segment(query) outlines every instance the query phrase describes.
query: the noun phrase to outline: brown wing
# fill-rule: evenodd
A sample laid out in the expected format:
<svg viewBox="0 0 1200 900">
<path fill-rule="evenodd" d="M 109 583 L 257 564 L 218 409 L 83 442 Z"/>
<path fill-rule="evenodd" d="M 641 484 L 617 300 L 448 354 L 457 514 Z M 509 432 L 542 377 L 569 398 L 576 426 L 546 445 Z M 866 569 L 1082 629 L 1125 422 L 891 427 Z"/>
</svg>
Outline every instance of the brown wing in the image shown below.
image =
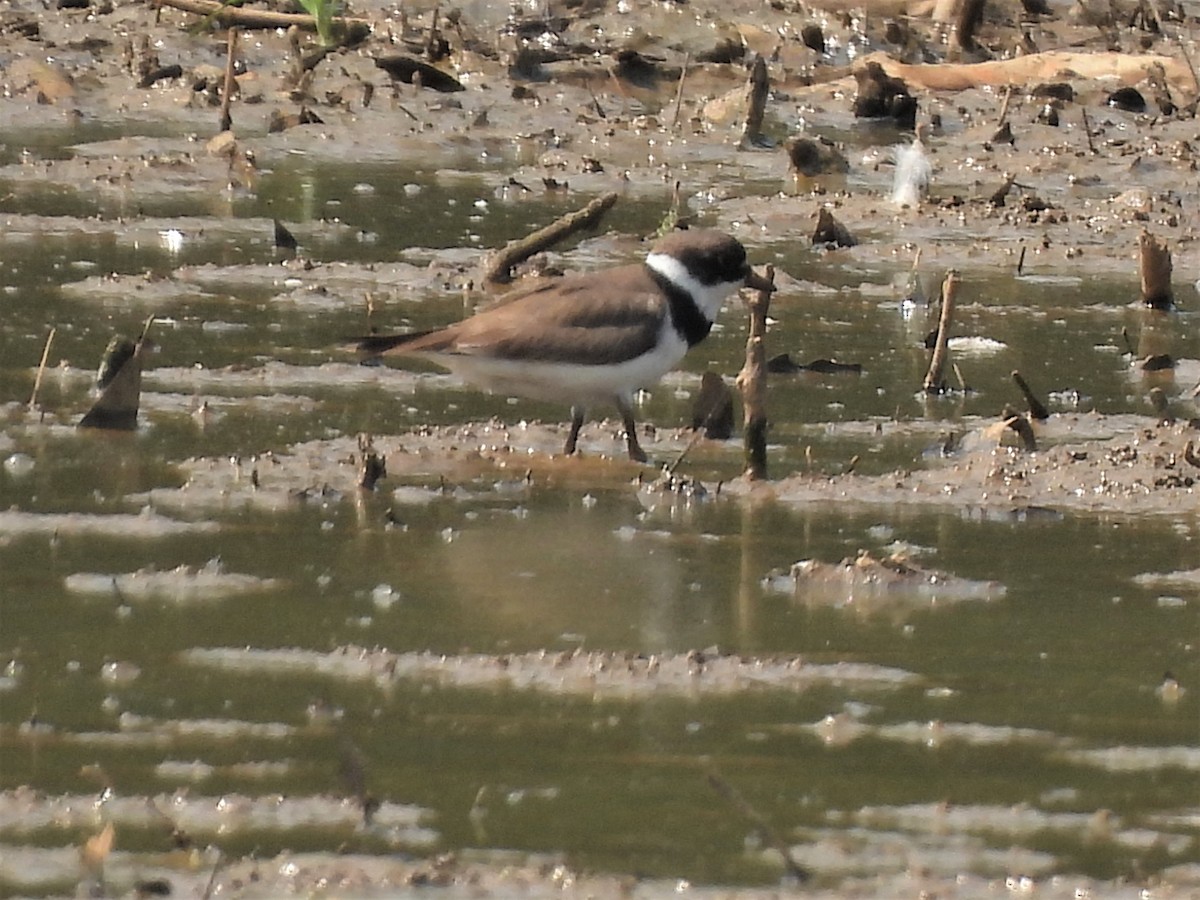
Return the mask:
<svg viewBox="0 0 1200 900">
<path fill-rule="evenodd" d="M 571 361 L 598 364 L 623 362 L 645 353 L 655 345 L 666 311 L 660 295 L 649 286 L 645 286 L 641 266 L 630 266 L 595 274 L 570 277 L 541 285 L 512 299 L 502 298 L 498 304 L 463 321 L 396 345 L 397 352 L 475 355 L 546 362 Z"/>
</svg>

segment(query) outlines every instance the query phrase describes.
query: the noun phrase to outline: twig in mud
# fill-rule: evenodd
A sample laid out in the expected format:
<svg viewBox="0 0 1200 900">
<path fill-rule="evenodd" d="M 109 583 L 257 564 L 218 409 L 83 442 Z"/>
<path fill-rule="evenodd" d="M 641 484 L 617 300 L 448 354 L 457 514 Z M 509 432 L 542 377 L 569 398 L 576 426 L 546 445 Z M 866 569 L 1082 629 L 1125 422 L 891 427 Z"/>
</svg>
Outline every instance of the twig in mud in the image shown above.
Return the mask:
<svg viewBox="0 0 1200 900">
<path fill-rule="evenodd" d="M 598 97 L 592 85 L 591 77 L 585 79 L 585 84 L 589 92 L 593 106 L 599 118 L 606 119 L 607 117 L 604 109 L 601 105 Z"/>
<path fill-rule="evenodd" d="M 347 736 L 343 735 L 340 744 L 340 774 L 344 784 L 359 803 L 362 811 L 364 826 L 370 826 L 374 815 L 381 803 L 369 793 L 366 783 L 366 759 L 360 748 Z"/>
<path fill-rule="evenodd" d="M 307 30 L 316 31 L 316 20 L 314 16 L 297 13 L 284 13 L 265 10 L 246 9 L 229 5 L 219 0 L 154 0 L 157 7 L 168 6 L 186 12 L 208 17 L 222 25 L 256 29 L 267 29 L 286 28 L 295 25 Z M 371 23 L 367 20 L 359 18 L 339 18 L 339 22 L 343 23 L 349 30 L 360 29 L 370 30 Z"/>
<path fill-rule="evenodd" d="M 770 846 L 781 856 L 788 874 L 800 883 L 811 879 L 811 873 L 793 859 L 789 847 L 763 815 L 748 802 L 741 793 L 714 770 L 710 770 L 707 775 L 707 781 L 714 790 L 757 828 Z"/>
<path fill-rule="evenodd" d="M 201 900 L 210 900 L 214 891 L 216 884 L 216 879 L 224 861 L 224 857 L 220 849 L 221 848 L 217 848 L 217 857 L 215 861 L 203 894 Z"/>
<path fill-rule="evenodd" d="M 1022 243 L 1020 250 L 1016 272 L 1018 276 L 1022 275 L 1026 252 L 1026 246 Z"/>
<path fill-rule="evenodd" d="M 238 30 L 235 26 L 228 30 L 227 41 L 227 57 L 222 92 L 220 117 L 218 131 L 223 132 L 232 130 L 232 124 L 230 108 L 235 83 L 235 64 L 238 36 Z"/>
<path fill-rule="evenodd" d="M 949 331 L 952 323 L 956 296 L 959 283 L 958 272 L 952 269 L 948 273 L 942 285 L 941 296 L 941 309 L 935 344 L 928 371 L 923 382 L 923 390 L 929 394 L 941 393 L 945 392 L 944 370 L 948 354 L 947 346 L 949 338 Z"/>
<path fill-rule="evenodd" d="M 1120 333 L 1124 344 L 1126 354 L 1130 356 L 1136 356 L 1135 348 L 1132 342 L 1127 328 L 1123 326 Z"/>
<path fill-rule="evenodd" d="M 729 417 L 729 426 L 732 430 L 732 397 L 727 395 L 723 403 L 719 397 L 716 401 L 710 400 L 706 412 L 698 419 L 693 420 L 693 436 L 670 464 L 664 468 L 664 473 L 669 476 L 673 474 L 689 453 L 703 437 L 714 437 L 710 432 L 710 427 L 719 416 L 725 415 Z M 728 390 L 720 376 L 710 371 L 703 374 L 701 396 L 697 403 L 698 408 L 705 401 L 703 384 L 710 383 L 710 377 L 716 379 L 717 384 L 727 392 Z"/>
<path fill-rule="evenodd" d="M 970 389 L 956 361 L 951 360 L 951 368 L 954 374 L 960 390 L 964 394 L 968 393 Z"/>
<path fill-rule="evenodd" d="M 56 334 L 56 327 L 52 327 L 47 337 L 36 374 L 33 388 L 28 407 L 32 411 L 36 405 L 37 397 L 47 364 L 50 351 L 53 340 Z"/>
<path fill-rule="evenodd" d="M 483 261 L 482 284 L 499 285 L 510 283 L 512 268 L 532 256 L 545 250 L 564 239 L 578 232 L 595 225 L 600 219 L 617 201 L 619 194 L 612 192 L 595 199 L 582 209 L 563 216 L 549 225 L 523 238 L 511 242 L 504 247 L 488 255 Z"/>
<path fill-rule="evenodd" d="M 1097 152 L 1094 142 L 1089 118 L 1085 107 L 1080 106 L 1085 135 L 1087 140 L 1089 151 L 1094 156 Z"/>
<path fill-rule="evenodd" d="M 756 144 L 762 142 L 762 126 L 770 87 L 770 83 L 766 63 L 760 54 L 756 56 L 751 68 L 747 89 L 746 115 L 741 140 L 742 146 Z"/>
<path fill-rule="evenodd" d="M 690 57 L 689 52 L 685 54 L 676 93 L 671 124 L 672 131 L 677 127 L 681 110 L 681 106 Z"/>
<path fill-rule="evenodd" d="M 767 265 L 765 278 L 772 288 L 756 291 L 748 303 L 750 320 L 745 362 L 735 381 L 742 397 L 744 418 L 744 433 L 745 477 L 751 481 L 765 479 L 767 475 L 766 444 L 767 416 L 767 376 L 765 343 L 766 323 L 775 274 L 774 266 Z"/>
<path fill-rule="evenodd" d="M 1006 121 L 1012 95 L 1014 91 L 1012 85 L 1006 87 L 1000 110 L 999 117 L 997 123 L 997 127 L 1003 125 Z"/>
</svg>

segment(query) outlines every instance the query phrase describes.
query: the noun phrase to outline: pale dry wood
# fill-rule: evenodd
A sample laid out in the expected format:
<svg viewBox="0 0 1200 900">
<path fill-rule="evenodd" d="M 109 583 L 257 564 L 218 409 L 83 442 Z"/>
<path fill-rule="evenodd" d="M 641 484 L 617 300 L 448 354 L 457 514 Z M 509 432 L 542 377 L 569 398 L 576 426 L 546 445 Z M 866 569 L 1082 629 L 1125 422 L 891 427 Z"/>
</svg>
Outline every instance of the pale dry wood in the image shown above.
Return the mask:
<svg viewBox="0 0 1200 900">
<path fill-rule="evenodd" d="M 32 392 L 28 407 L 32 411 L 36 406 L 37 397 L 47 364 L 52 343 L 56 334 L 56 327 L 52 327 L 48 335 L 38 367 Z"/>
<path fill-rule="evenodd" d="M 926 393 L 940 393 L 945 387 L 944 371 L 948 355 L 949 332 L 952 323 L 959 280 L 956 270 L 950 270 L 942 284 L 940 316 L 936 342 L 928 371 L 923 382 L 923 388 Z"/>
<path fill-rule="evenodd" d="M 893 60 L 884 53 L 875 53 L 863 58 L 861 65 L 877 61 L 888 75 L 902 79 L 910 86 L 935 90 L 960 90 L 983 86 L 1025 85 L 1062 78 L 1069 74 L 1088 79 L 1111 77 L 1126 85 L 1136 84 L 1160 70 L 1172 85 L 1187 90 L 1195 90 L 1191 72 L 1185 63 L 1169 56 L 1152 54 L 1100 53 L 1085 53 L 1069 51 L 1048 51 L 1004 60 L 997 60 L 965 64 L 905 64 Z"/>
<path fill-rule="evenodd" d="M 283 13 L 266 10 L 247 9 L 230 6 L 216 0 L 153 0 L 158 7 L 166 6 L 210 18 L 223 25 L 235 25 L 247 28 L 287 28 L 294 25 L 307 30 L 316 31 L 316 24 L 313 16 L 300 13 Z M 371 23 L 367 19 L 338 17 L 337 21 L 343 24 L 370 27 Z"/>
<path fill-rule="evenodd" d="M 863 12 L 869 17 L 880 16 L 895 16 L 904 15 L 914 17 L 928 16 L 935 10 L 936 0 L 812 0 L 805 6 L 815 9 L 840 13 Z"/>
</svg>

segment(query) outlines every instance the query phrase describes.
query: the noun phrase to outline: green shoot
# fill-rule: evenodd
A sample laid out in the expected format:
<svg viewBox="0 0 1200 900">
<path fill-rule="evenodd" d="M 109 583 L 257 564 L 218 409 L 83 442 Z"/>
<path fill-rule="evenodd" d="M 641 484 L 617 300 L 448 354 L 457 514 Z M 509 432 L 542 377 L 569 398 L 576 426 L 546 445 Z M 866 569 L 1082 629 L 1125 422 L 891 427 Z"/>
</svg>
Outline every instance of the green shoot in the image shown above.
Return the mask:
<svg viewBox="0 0 1200 900">
<path fill-rule="evenodd" d="M 328 48 L 334 46 L 336 42 L 333 35 L 333 19 L 335 0 L 297 0 L 300 4 L 314 19 L 317 33 L 322 46 Z"/>
</svg>

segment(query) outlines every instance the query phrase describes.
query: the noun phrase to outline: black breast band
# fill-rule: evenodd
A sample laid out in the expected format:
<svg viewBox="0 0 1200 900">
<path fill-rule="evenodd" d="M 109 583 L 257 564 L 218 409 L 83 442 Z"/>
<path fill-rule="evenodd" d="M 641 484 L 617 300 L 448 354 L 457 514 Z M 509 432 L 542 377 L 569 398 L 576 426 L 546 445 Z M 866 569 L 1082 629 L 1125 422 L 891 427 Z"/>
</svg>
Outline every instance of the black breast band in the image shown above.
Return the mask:
<svg viewBox="0 0 1200 900">
<path fill-rule="evenodd" d="M 694 346 L 706 338 L 710 331 L 713 323 L 705 315 L 689 292 L 679 287 L 663 275 L 648 265 L 647 270 L 654 281 L 667 298 L 672 325 L 677 333 L 685 340 L 689 347 Z"/>
</svg>

